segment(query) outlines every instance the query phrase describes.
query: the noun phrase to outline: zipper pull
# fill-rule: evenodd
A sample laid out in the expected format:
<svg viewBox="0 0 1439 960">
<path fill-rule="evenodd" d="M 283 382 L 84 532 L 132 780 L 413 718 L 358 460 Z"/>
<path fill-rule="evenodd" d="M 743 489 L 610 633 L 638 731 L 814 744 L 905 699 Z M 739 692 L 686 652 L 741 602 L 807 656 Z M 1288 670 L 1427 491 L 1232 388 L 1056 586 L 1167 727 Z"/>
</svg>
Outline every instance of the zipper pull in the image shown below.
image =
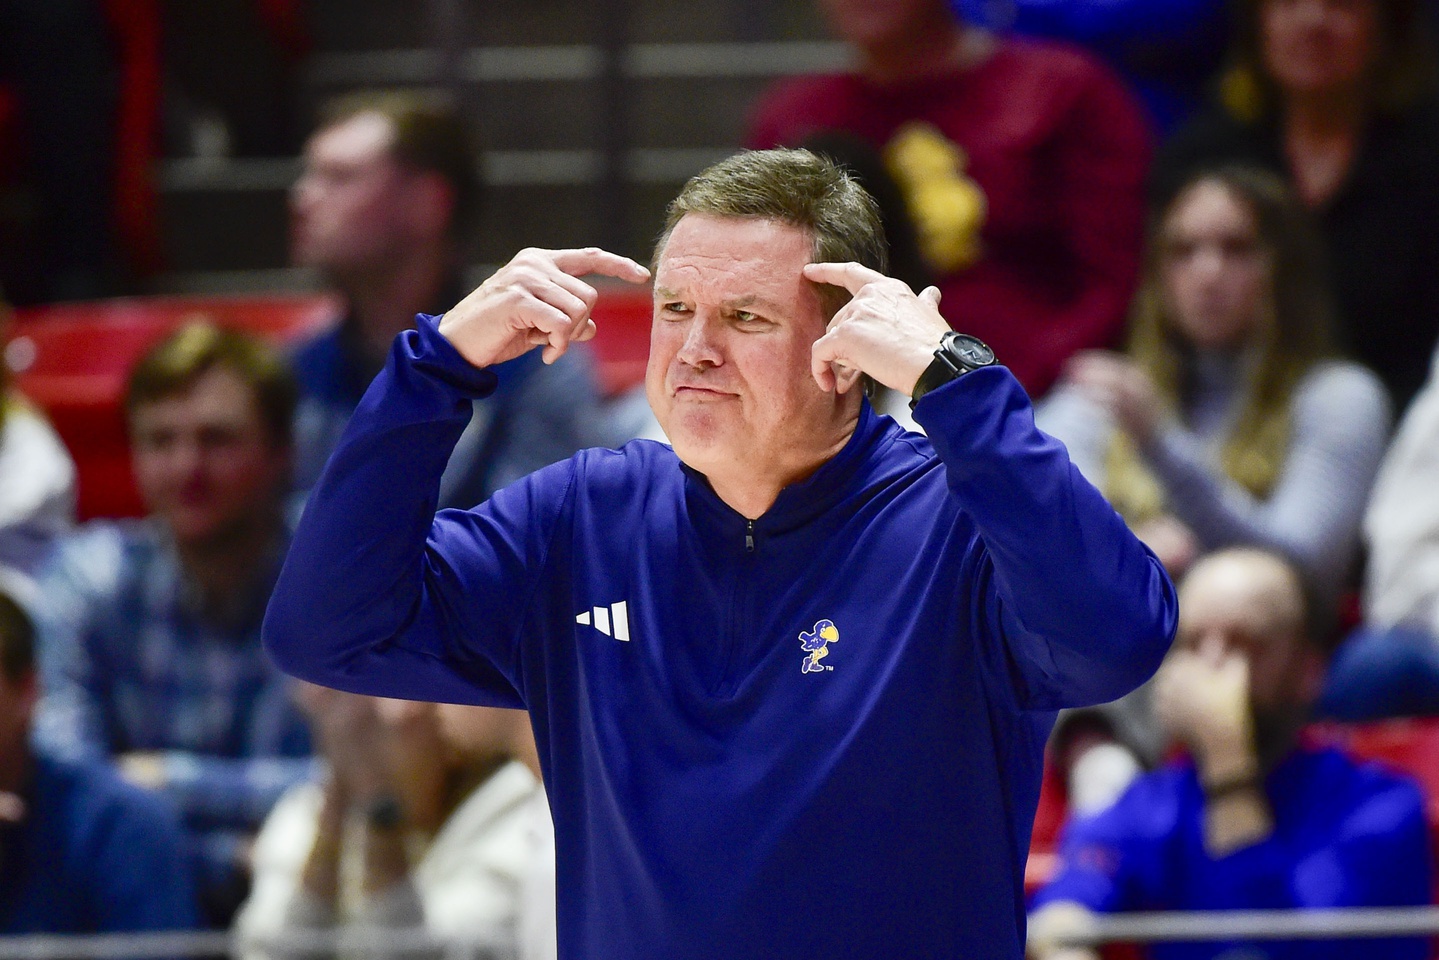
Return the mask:
<svg viewBox="0 0 1439 960">
<path fill-rule="evenodd" d="M 746 552 L 753 553 L 755 549 L 754 532 L 754 520 L 747 520 L 747 526 L 745 538 Z"/>
</svg>

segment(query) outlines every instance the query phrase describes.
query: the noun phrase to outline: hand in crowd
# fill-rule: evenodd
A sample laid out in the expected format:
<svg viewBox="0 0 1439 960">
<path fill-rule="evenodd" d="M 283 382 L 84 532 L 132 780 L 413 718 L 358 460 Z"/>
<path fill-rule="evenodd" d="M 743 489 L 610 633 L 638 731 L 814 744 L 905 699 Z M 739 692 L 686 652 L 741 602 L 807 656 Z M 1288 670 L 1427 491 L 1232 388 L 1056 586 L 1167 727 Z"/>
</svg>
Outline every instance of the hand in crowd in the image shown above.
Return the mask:
<svg viewBox="0 0 1439 960">
<path fill-rule="evenodd" d="M 1084 906 L 1072 902 L 1056 901 L 1039 909 L 1028 918 L 1026 956 L 1032 960 L 1097 960 L 1098 954 L 1089 948 L 1068 946 L 1063 943 L 1069 937 L 1086 932 L 1094 927 L 1094 915 Z"/>
<path fill-rule="evenodd" d="M 1157 432 L 1163 412 L 1157 391 L 1153 383 L 1137 364 L 1122 355 L 1107 351 L 1090 350 L 1077 353 L 1065 365 L 1065 375 L 1068 381 L 1093 401 L 1109 412 L 1119 426 L 1140 445 L 1148 443 Z"/>
<path fill-rule="evenodd" d="M 521 355 L 533 347 L 544 344 L 543 362 L 552 363 L 566 352 L 570 343 L 588 340 L 597 332 L 590 314 L 599 295 L 593 286 L 578 278 L 588 274 L 600 274 L 636 284 L 649 280 L 649 270 L 632 260 L 593 247 L 580 249 L 556 250 L 524 249 L 442 317 L 438 328 L 468 362 L 478 367 L 490 366 Z"/>
<path fill-rule="evenodd" d="M 1197 537 L 1189 527 L 1171 514 L 1167 513 L 1135 525 L 1133 533 L 1153 551 L 1172 578 L 1179 578 L 1199 556 L 1201 547 Z"/>
<path fill-rule="evenodd" d="M 851 300 L 835 314 L 825 335 L 814 344 L 812 355 L 812 374 L 822 389 L 847 392 L 863 373 L 904 395 L 911 394 L 918 379 L 931 362 L 944 334 L 952 329 L 939 312 L 939 289 L 930 286 L 917 296 L 908 285 L 857 263 L 812 263 L 804 266 L 804 276 L 812 281 L 843 287 L 853 295 Z"/>
<path fill-rule="evenodd" d="M 1196 652 L 1181 649 L 1171 652 L 1155 677 L 1154 704 L 1157 717 L 1170 735 L 1190 748 L 1202 769 L 1225 762 L 1236 765 L 1240 759 L 1233 754 L 1240 754 L 1253 764 L 1253 728 L 1249 699 L 1249 668 L 1247 658 L 1231 651 L 1216 662 Z"/>
<path fill-rule="evenodd" d="M 385 787 L 389 779 L 388 761 L 384 749 L 386 737 L 372 698 L 301 682 L 297 688 L 296 699 L 310 720 L 317 751 L 326 759 L 330 774 L 327 789 L 343 806 L 374 795 Z"/>
<path fill-rule="evenodd" d="M 1213 858 L 1221 857 L 1265 839 L 1273 832 L 1273 817 L 1264 792 L 1255 744 L 1250 695 L 1248 659 L 1233 651 L 1216 660 L 1188 650 L 1176 650 L 1167 658 L 1155 678 L 1154 711 L 1165 729 L 1191 749 L 1199 782 L 1206 795 L 1204 823 L 1206 849 Z"/>
</svg>

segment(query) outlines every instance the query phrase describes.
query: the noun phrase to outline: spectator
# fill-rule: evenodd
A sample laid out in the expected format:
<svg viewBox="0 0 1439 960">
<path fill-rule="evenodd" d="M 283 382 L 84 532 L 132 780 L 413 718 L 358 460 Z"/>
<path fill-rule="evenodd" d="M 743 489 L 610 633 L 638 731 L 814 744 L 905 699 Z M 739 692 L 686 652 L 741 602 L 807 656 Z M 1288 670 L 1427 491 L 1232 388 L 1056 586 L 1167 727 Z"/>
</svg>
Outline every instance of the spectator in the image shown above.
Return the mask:
<svg viewBox="0 0 1439 960">
<path fill-rule="evenodd" d="M 0 356 L 0 568 L 28 581 L 45 559 L 54 540 L 74 522 L 76 467 L 66 448 L 42 416 L 8 387 L 8 366 Z M 0 298 L 0 346 L 6 342 L 11 311 L 6 303 Z"/>
<path fill-rule="evenodd" d="M 1279 173 L 1317 216 L 1333 270 L 1341 347 L 1380 375 L 1401 413 L 1421 384 L 1439 332 L 1439 248 L 1439 181 L 1432 173 L 1439 161 L 1439 105 L 1433 95 L 1434 60 L 1429 21 L 1421 0 L 1242 0 L 1229 71 L 1223 79 L 1220 103 L 1179 131 L 1161 152 L 1153 180 L 1158 205 L 1164 205 L 1196 169 L 1226 163 L 1257 164 Z"/>
<path fill-rule="evenodd" d="M 1005 40 L 956 19 L 945 0 L 915 0 L 879 5 L 863 0 L 823 0 L 821 6 L 835 32 L 857 49 L 859 73 L 794 79 L 773 90 L 758 104 L 747 140 L 752 147 L 795 146 L 829 130 L 851 133 L 881 151 L 904 192 L 923 253 L 943 295 L 940 306 L 951 324 L 988 342 L 1033 396 L 1046 392 L 1069 354 L 1081 348 L 1109 346 L 1117 339 L 1134 285 L 1142 242 L 1143 184 L 1149 164 L 1149 135 L 1139 108 L 1111 72 L 1078 50 L 1031 41 Z"/>
<path fill-rule="evenodd" d="M 248 337 L 196 323 L 178 331 L 147 354 L 132 373 L 126 401 L 138 486 L 151 515 L 142 522 L 92 524 L 63 541 L 41 581 L 41 633 L 46 692 L 37 727 L 43 742 L 60 754 L 115 758 L 126 777 L 173 796 L 196 842 L 203 870 L 202 889 L 211 922 L 222 924 L 244 896 L 248 843 L 280 792 L 310 772 L 305 719 L 290 701 L 288 681 L 267 660 L 260 646 L 260 622 L 289 539 L 281 508 L 288 487 L 295 386 L 282 360 Z"/>
<path fill-rule="evenodd" d="M 304 170 L 291 195 L 293 258 L 300 265 L 318 268 L 343 296 L 345 314 L 335 328 L 300 348 L 294 359 L 303 395 L 297 427 L 297 489 L 311 487 L 365 389 L 382 367 L 392 339 L 420 313 L 440 313 L 469 293 L 461 278 L 463 239 L 474 229 L 481 195 L 476 164 L 462 121 L 454 112 L 405 93 L 362 95 L 332 105 L 304 150 Z M 531 355 L 499 367 L 500 386 L 493 398 L 475 403 L 476 414 L 456 451 L 441 491 L 441 505 L 472 506 L 501 486 L 602 439 L 597 387 L 589 353 L 580 349 L 548 367 Z"/>
<path fill-rule="evenodd" d="M 1439 502 L 1433 494 L 1439 482 L 1439 356 L 1436 352 L 1434 373 L 1411 405 L 1384 459 L 1365 518 L 1365 536 L 1368 549 L 1362 623 L 1335 654 L 1321 707 L 1327 715 L 1348 720 L 1365 720 L 1388 716 L 1439 714 Z"/>
<path fill-rule="evenodd" d="M 952 0 L 961 15 L 979 23 L 989 19 L 994 29 L 1012 28 L 1017 34 L 1071 41 L 1093 50 L 1118 70 L 1135 89 L 1158 130 L 1168 132 L 1200 108 L 1204 91 L 1222 62 L 1228 21 L 1224 0 L 1108 0 L 1099 4 L 1090 0 L 1014 0 L 1001 6 L 982 0 Z M 1008 16 L 995 17 L 996 8 Z"/>
<path fill-rule="evenodd" d="M 200 923 L 194 884 L 185 856 L 182 827 L 167 800 L 122 781 L 105 765 L 92 762 L 71 763 L 30 745 L 30 723 L 40 690 L 34 664 L 34 632 L 30 620 L 13 599 L 0 592 L 0 934 L 45 933 L 97 933 L 194 928 Z"/>
<path fill-rule="evenodd" d="M 1094 954 L 1055 946 L 1060 935 L 1082 928 L 1091 911 L 1282 909 L 1419 905 L 1429 903 L 1431 865 L 1421 792 L 1411 780 L 1371 765 L 1360 766 L 1336 750 L 1308 745 L 1299 733 L 1322 670 L 1298 569 L 1274 554 L 1244 549 L 1215 553 L 1196 564 L 1181 587 L 1177 645 L 1155 680 L 1159 716 L 1167 732 L 1190 751 L 1191 761 L 1172 763 L 1136 782 L 1112 809 L 1066 827 L 1057 876 L 1035 896 L 1030 923 L 1030 954 L 1038 960 L 1077 960 Z M 1361 953 L 1376 960 L 1423 959 L 1428 951 L 1424 939 L 1366 939 L 1361 948 L 1347 941 L 1176 943 L 1153 946 L 1154 959 L 1265 956 L 1273 960 L 1345 958 Z"/>
<path fill-rule="evenodd" d="M 365 697 L 306 684 L 301 695 L 329 769 L 325 779 L 292 787 L 267 820 L 256 846 L 256 880 L 253 894 L 238 918 L 237 929 L 254 956 L 281 955 L 284 947 L 266 949 L 264 942 L 288 933 L 333 930 L 342 925 L 432 937 L 437 956 L 446 944 L 463 946 L 467 956 L 517 956 L 526 879 L 542 846 L 534 828 L 537 799 L 543 807 L 532 735 L 524 712 L 485 707 L 445 706 L 443 715 L 433 704 Z"/>
<path fill-rule="evenodd" d="M 1158 217 L 1135 309 L 1128 355 L 1093 352 L 1077 355 L 1067 368 L 1065 387 L 1046 405 L 1039 422 L 1068 445 L 1075 462 L 1177 576 L 1200 553 L 1227 546 L 1254 545 L 1289 554 L 1316 586 L 1329 611 L 1355 564 L 1364 504 L 1384 449 L 1389 418 L 1383 388 L 1368 370 L 1331 358 L 1330 308 L 1306 216 L 1275 177 L 1260 171 L 1228 168 L 1193 176 Z"/>
</svg>

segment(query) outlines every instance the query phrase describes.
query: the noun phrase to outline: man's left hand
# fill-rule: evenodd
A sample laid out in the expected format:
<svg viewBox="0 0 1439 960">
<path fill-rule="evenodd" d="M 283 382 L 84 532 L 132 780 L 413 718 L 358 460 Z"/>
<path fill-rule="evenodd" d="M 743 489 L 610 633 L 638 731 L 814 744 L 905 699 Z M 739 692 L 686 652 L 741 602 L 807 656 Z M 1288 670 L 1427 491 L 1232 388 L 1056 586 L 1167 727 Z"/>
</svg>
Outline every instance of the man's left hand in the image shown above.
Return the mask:
<svg viewBox="0 0 1439 960">
<path fill-rule="evenodd" d="M 811 263 L 804 267 L 804 276 L 811 281 L 843 287 L 854 297 L 834 315 L 824 336 L 815 342 L 812 352 L 812 374 L 822 389 L 843 393 L 852 387 L 862 373 L 905 395 L 912 394 L 916 382 L 934 358 L 944 334 L 952 329 L 938 311 L 939 289 L 930 286 L 917 296 L 906 284 L 857 263 Z"/>
</svg>

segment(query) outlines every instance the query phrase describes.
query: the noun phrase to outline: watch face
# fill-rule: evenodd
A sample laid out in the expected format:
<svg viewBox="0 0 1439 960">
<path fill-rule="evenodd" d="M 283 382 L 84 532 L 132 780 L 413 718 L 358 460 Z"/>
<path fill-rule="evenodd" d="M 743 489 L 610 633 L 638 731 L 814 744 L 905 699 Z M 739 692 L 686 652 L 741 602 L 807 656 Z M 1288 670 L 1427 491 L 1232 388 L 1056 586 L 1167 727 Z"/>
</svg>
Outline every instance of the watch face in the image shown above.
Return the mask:
<svg viewBox="0 0 1439 960">
<path fill-rule="evenodd" d="M 969 335 L 960 334 L 951 339 L 951 349 L 968 364 L 975 367 L 990 365 L 996 360 L 993 352 L 985 343 Z"/>
</svg>

